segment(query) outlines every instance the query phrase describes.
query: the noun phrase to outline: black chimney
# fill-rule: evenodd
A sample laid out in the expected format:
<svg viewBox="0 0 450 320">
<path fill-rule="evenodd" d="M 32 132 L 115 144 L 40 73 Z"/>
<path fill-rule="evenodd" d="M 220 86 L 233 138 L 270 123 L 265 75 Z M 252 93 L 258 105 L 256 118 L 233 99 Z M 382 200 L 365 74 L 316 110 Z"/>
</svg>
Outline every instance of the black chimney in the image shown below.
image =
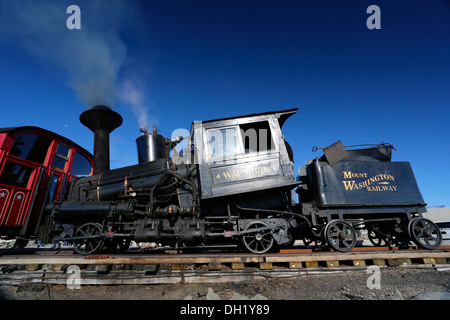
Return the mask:
<svg viewBox="0 0 450 320">
<path fill-rule="evenodd" d="M 111 132 L 122 124 L 123 120 L 121 116 L 110 108 L 106 106 L 99 105 L 83 112 L 80 116 L 80 122 L 94 132 L 94 170 L 93 175 L 98 174 L 110 169 L 109 140 L 109 135 Z"/>
</svg>

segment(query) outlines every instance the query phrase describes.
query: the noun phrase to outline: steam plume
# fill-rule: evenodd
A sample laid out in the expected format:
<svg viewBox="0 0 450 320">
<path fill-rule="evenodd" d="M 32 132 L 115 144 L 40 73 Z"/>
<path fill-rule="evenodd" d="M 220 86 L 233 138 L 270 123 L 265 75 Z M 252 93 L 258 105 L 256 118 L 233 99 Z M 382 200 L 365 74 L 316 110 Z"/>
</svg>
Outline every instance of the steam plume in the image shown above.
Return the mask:
<svg viewBox="0 0 450 320">
<path fill-rule="evenodd" d="M 148 108 L 144 102 L 144 98 L 141 90 L 137 87 L 136 83 L 129 80 L 125 80 L 121 85 L 120 96 L 121 100 L 128 106 L 130 106 L 135 116 L 137 117 L 140 128 L 148 128 L 149 124 L 148 113 Z"/>
<path fill-rule="evenodd" d="M 89 106 L 100 104 L 113 105 L 118 96 L 118 91 L 116 85 L 119 71 L 125 61 L 127 52 L 125 43 L 120 36 L 121 29 L 126 26 L 133 11 L 130 2 L 120 1 L 109 2 L 91 1 L 76 1 L 81 9 L 81 30 L 69 30 L 66 26 L 66 21 L 69 16 L 66 12 L 67 7 L 74 1 L 58 0 L 59 1 L 37 0 L 3 0 L 2 24 L 0 34 L 5 36 L 5 40 L 24 48 L 33 56 L 51 65 L 56 65 L 65 69 L 70 77 L 70 85 L 76 92 L 78 100 L 84 105 Z"/>
</svg>

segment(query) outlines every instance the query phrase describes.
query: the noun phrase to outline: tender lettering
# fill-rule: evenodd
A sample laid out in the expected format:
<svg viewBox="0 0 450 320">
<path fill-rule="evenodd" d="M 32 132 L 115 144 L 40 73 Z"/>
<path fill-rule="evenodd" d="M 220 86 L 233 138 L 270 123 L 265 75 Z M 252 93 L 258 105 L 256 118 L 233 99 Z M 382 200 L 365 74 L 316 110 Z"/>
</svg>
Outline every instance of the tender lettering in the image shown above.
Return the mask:
<svg viewBox="0 0 450 320">
<path fill-rule="evenodd" d="M 368 186 L 367 189 L 369 191 L 397 191 L 397 186 L 387 186 L 385 185 L 381 186 L 377 185 L 379 186 Z"/>
<path fill-rule="evenodd" d="M 344 176 L 344 179 L 359 178 L 367 178 L 367 173 L 354 173 L 350 171 L 345 171 L 343 172 Z"/>
<path fill-rule="evenodd" d="M 343 173 L 344 179 L 366 178 L 364 181 L 358 182 L 354 180 L 342 180 L 346 191 L 350 191 L 354 190 L 365 189 L 368 191 L 397 191 L 397 185 L 390 185 L 391 182 L 395 182 L 395 177 L 390 174 L 379 174 L 369 178 L 367 173 L 356 173 L 349 171 L 344 171 Z"/>
</svg>

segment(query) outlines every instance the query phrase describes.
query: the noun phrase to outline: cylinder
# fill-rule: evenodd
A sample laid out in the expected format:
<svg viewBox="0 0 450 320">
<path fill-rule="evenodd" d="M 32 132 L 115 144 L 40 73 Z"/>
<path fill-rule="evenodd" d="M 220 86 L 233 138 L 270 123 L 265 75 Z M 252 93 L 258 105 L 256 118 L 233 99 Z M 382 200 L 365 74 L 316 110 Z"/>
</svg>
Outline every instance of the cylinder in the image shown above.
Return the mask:
<svg viewBox="0 0 450 320">
<path fill-rule="evenodd" d="M 137 229 L 134 235 L 134 240 L 137 242 L 154 242 L 160 240 L 160 235 L 158 230 L 154 229 Z"/>
<path fill-rule="evenodd" d="M 205 237 L 204 230 L 202 229 L 185 229 L 180 231 L 179 239 L 181 242 L 193 244 L 198 243 L 203 241 Z"/>
<path fill-rule="evenodd" d="M 136 141 L 138 153 L 139 164 L 154 161 L 158 159 L 164 159 L 165 157 L 164 152 L 165 154 L 165 140 L 163 136 L 159 134 L 145 134 L 137 138 Z"/>
<path fill-rule="evenodd" d="M 53 202 L 46 205 L 45 210 L 52 215 L 54 220 L 59 223 L 71 223 L 89 221 L 101 221 L 111 213 L 118 215 L 132 213 L 134 209 L 134 202 L 120 202 L 98 201 L 88 201 L 84 202 L 76 201 L 65 201 L 61 202 Z"/>
</svg>

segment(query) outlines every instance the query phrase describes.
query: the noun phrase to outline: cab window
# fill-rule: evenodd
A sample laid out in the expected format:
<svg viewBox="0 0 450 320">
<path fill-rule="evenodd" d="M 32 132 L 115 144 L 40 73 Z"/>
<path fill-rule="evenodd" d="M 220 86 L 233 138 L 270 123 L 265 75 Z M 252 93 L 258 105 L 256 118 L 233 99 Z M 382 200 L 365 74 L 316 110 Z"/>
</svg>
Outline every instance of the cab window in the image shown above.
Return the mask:
<svg viewBox="0 0 450 320">
<path fill-rule="evenodd" d="M 244 124 L 240 125 L 240 127 L 244 148 L 246 154 L 256 153 L 264 153 L 271 150 L 275 149 L 269 123 L 268 121 L 263 121 L 261 122 L 252 123 Z"/>
<path fill-rule="evenodd" d="M 214 161 L 219 161 L 227 159 L 232 157 L 243 152 L 240 140 L 238 127 L 228 127 L 230 128 L 212 129 L 207 130 L 207 134 L 208 152 L 209 158 Z"/>
</svg>

